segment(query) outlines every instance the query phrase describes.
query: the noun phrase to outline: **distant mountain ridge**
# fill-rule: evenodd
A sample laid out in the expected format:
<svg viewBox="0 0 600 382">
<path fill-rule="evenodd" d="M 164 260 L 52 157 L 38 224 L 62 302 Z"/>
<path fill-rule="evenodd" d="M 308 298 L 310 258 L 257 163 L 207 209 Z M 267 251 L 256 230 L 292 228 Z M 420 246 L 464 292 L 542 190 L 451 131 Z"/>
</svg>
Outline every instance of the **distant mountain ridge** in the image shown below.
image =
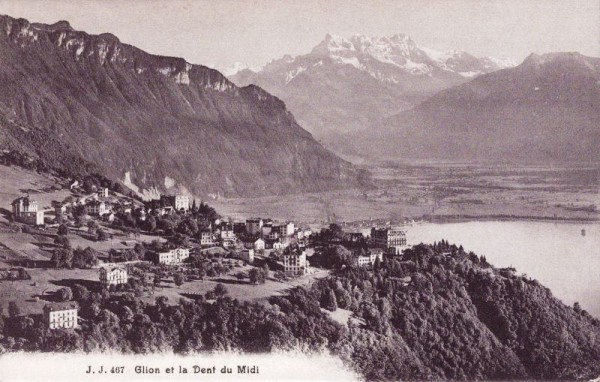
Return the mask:
<svg viewBox="0 0 600 382">
<path fill-rule="evenodd" d="M 420 158 L 468 161 L 569 162 L 600 161 L 600 58 L 587 57 L 577 53 L 551 53 L 542 55 L 531 54 L 520 66 L 483 75 L 467 83 L 442 91 L 413 108 L 388 119 L 367 138 L 362 148 L 365 153 L 376 143 L 381 157 Z"/>
<path fill-rule="evenodd" d="M 270 62 L 257 72 L 245 68 L 229 78 L 238 85 L 257 84 L 283 99 L 300 122 L 304 126 L 316 136 L 330 141 L 345 133 L 369 129 L 371 125 L 386 117 L 411 107 L 439 91 L 457 84 L 463 83 L 476 76 L 515 65 L 511 61 L 488 58 L 478 58 L 461 51 L 440 52 L 419 46 L 405 34 L 376 37 L 355 35 L 348 39 L 329 34 L 309 53 L 295 57 L 287 56 Z"/>
<path fill-rule="evenodd" d="M 200 65 L 193 65 L 180 58 L 153 55 L 121 42 L 111 34 L 92 35 L 75 30 L 65 21 L 47 25 L 0 15 L 0 146 L 33 154 L 56 166 L 69 166 L 81 160 L 93 163 L 108 175 L 122 180 L 126 179 L 143 188 L 177 188 L 202 194 L 253 195 L 319 190 L 358 184 L 356 169 L 326 150 L 298 125 L 282 101 L 256 86 L 238 87 L 217 71 Z"/>
</svg>

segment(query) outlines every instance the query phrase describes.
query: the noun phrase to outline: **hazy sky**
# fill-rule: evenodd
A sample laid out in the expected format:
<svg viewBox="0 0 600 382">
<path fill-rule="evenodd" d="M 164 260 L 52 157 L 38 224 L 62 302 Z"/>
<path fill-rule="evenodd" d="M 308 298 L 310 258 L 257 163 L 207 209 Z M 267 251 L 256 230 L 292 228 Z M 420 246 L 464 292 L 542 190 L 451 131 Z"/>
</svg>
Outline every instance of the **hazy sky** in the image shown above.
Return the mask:
<svg viewBox="0 0 600 382">
<path fill-rule="evenodd" d="M 397 1 L 371 0 L 367 1 L 335 0 L 213 0 L 166 1 L 100 0 L 95 1 L 55 0 L 0 0 L 0 13 L 36 21 L 50 23 L 63 19 L 69 21 L 74 28 L 91 33 L 111 32 L 124 41 L 155 54 L 185 57 L 189 62 L 222 68 L 236 61 L 251 65 L 259 65 L 285 54 L 295 55 L 305 53 L 322 40 L 327 32 L 347 37 L 357 33 L 371 35 L 406 33 L 419 45 L 440 50 L 464 50 L 478 56 L 507 57 L 519 61 L 532 52 L 541 53 L 553 51 L 578 51 L 586 55 L 600 56 L 600 0 L 514 0 L 497 1 L 441 0 Z"/>
</svg>

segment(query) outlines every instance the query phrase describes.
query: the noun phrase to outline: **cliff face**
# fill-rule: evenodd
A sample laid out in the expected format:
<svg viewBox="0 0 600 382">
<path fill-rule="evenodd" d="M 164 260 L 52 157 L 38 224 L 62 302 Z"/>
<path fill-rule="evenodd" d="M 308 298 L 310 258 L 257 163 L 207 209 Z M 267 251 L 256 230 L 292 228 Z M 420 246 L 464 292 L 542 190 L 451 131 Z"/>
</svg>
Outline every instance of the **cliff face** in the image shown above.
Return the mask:
<svg viewBox="0 0 600 382">
<path fill-rule="evenodd" d="M 325 149 L 307 132 L 299 126 L 283 102 L 256 86 L 237 87 L 217 71 L 203 66 L 189 64 L 181 58 L 155 56 L 121 42 L 111 34 L 92 35 L 72 29 L 66 21 L 50 25 L 30 23 L 25 20 L 0 15 L 0 146 L 34 154 L 56 167 L 73 166 L 82 161 L 92 162 L 108 176 L 131 182 L 143 188 L 158 187 L 163 189 L 174 185 L 200 194 L 255 195 L 319 190 L 357 184 L 355 169 Z"/>
</svg>

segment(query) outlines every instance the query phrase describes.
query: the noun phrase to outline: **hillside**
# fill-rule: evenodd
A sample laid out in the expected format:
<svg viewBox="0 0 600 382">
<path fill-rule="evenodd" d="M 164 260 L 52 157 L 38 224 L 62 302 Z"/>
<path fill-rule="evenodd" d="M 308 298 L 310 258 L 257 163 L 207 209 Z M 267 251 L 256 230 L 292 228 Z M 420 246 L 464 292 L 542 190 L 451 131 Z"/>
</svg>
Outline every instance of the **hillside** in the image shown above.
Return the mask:
<svg viewBox="0 0 600 382">
<path fill-rule="evenodd" d="M 111 34 L 92 35 L 72 29 L 66 21 L 50 25 L 30 23 L 26 20 L 0 15 L 0 148 L 23 151 L 39 157 L 55 168 L 81 171 L 91 166 L 109 176 L 146 189 L 154 187 L 188 190 L 197 194 L 253 195 L 272 194 L 328 189 L 358 184 L 354 167 L 326 150 L 298 124 L 283 102 L 256 86 L 238 87 L 218 72 L 203 66 L 189 64 L 182 58 L 155 56 L 121 42 Z"/>
<path fill-rule="evenodd" d="M 600 160 L 600 132 L 600 58 L 587 57 L 577 53 L 554 53 L 540 56 L 532 54 L 520 66 L 483 75 L 469 82 L 440 92 L 412 109 L 390 118 L 380 128 L 375 128 L 363 147 L 365 152 L 376 143 L 381 150 L 377 153 L 380 157 L 439 159 L 469 161 L 496 161 L 537 163 L 546 162 L 587 162 Z"/>
<path fill-rule="evenodd" d="M 294 114 L 306 129 L 329 146 L 344 152 L 352 152 L 352 141 L 338 139 L 341 135 L 352 132 L 369 130 L 370 126 L 384 118 L 411 107 L 440 90 L 465 82 L 476 76 L 503 68 L 513 64 L 486 58 L 477 58 L 465 52 L 455 51 L 441 52 L 418 46 L 408 35 L 399 34 L 391 36 L 372 37 L 357 35 L 347 39 L 329 34 L 309 53 L 295 57 L 287 56 L 272 61 L 259 70 L 244 69 L 228 77 L 238 85 L 256 84 L 284 100 Z"/>
<path fill-rule="evenodd" d="M 161 295 L 151 304 L 129 293 L 112 293 L 79 279 L 73 287 L 83 321 L 76 331 L 46 330 L 37 316 L 0 317 L 1 350 L 67 352 L 83 350 L 87 352 L 112 351 L 135 353 L 171 351 L 185 354 L 226 350 L 253 353 L 299 350 L 309 354 L 329 351 L 369 380 L 462 380 L 519 379 L 568 380 L 596 378 L 600 373 L 600 322 L 576 304 L 573 308 L 564 305 L 537 281 L 518 275 L 511 269 L 496 269 L 483 258 L 444 241 L 431 245 L 419 245 L 405 252 L 403 260 L 394 259 L 375 264 L 373 271 L 350 266 L 336 272 L 334 276 L 315 281 L 307 288 L 292 288 L 284 295 L 270 297 L 267 302 L 241 302 L 224 295 L 211 302 L 201 296 L 194 302 L 183 299 L 177 303 Z M 336 322 L 332 317 L 350 316 L 347 323 Z M 340 315 L 328 312 L 343 309 Z M 348 256 L 342 253 L 338 260 Z"/>
</svg>

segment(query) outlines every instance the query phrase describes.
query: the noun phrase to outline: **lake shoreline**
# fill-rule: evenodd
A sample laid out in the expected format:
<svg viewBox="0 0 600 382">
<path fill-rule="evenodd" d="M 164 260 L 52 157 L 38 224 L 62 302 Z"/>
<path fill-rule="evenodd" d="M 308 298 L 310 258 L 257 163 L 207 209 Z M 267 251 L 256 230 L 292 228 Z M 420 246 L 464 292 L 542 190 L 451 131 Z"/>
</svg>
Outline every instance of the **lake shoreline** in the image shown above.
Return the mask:
<svg viewBox="0 0 600 382">
<path fill-rule="evenodd" d="M 449 223 L 472 222 L 506 221 L 513 221 L 517 222 L 521 221 L 542 222 L 578 223 L 588 224 L 599 223 L 600 221 L 600 217 L 596 218 L 572 217 L 560 216 L 552 217 L 548 216 L 522 215 L 513 215 L 496 214 L 492 215 L 424 215 L 419 218 L 426 222 L 435 223 Z"/>
<path fill-rule="evenodd" d="M 428 222 L 407 227 L 407 236 L 409 244 L 428 243 L 438 242 L 443 239 L 451 243 L 462 246 L 467 252 L 472 251 L 479 256 L 485 256 L 488 262 L 497 268 L 514 267 L 518 273 L 526 274 L 535 279 L 551 290 L 553 295 L 560 299 L 565 305 L 571 306 L 578 301 L 589 313 L 600 318 L 600 302 L 597 297 L 600 293 L 600 283 L 597 276 L 597 270 L 600 266 L 600 248 L 598 244 L 600 236 L 600 222 L 583 222 L 539 220 L 498 221 Z"/>
</svg>

